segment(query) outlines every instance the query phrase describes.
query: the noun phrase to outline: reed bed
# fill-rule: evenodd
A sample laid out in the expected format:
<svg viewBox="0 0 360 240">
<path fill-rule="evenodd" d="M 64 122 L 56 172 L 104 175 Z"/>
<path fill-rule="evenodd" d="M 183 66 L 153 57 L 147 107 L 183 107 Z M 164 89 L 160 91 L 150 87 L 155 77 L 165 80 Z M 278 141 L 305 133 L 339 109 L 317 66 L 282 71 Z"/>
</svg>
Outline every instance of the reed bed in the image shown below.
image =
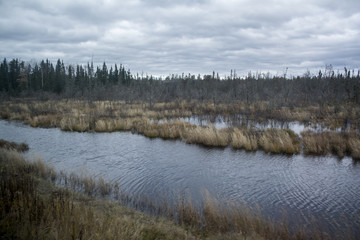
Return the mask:
<svg viewBox="0 0 360 240">
<path fill-rule="evenodd" d="M 304 153 L 307 154 L 319 155 L 334 154 L 341 158 L 347 155 L 352 157 L 353 159 L 360 160 L 360 134 L 352 132 L 353 133 L 343 132 L 325 132 L 317 133 L 306 131 L 302 132 Z"/>
<path fill-rule="evenodd" d="M 2 170 L 0 180 L 0 202 L 1 206 L 0 235 L 5 238 L 36 239 L 196 239 L 330 239 L 329 235 L 323 233 L 317 229 L 313 231 L 301 228 L 292 232 L 289 231 L 286 222 L 275 223 L 264 217 L 259 210 L 249 208 L 245 204 L 233 202 L 221 203 L 207 193 L 204 194 L 204 204 L 195 206 L 189 197 L 181 197 L 174 207 L 165 203 L 156 206 L 149 200 L 143 197 L 136 197 L 127 195 L 119 190 L 117 184 L 110 184 L 101 179 L 96 179 L 73 174 L 57 173 L 40 160 L 29 162 L 25 160 L 20 154 L 6 150 L 0 148 L 0 165 Z M 150 216 L 130 209 L 116 203 L 116 199 L 121 199 L 120 203 L 132 202 L 134 206 L 142 209 L 157 208 L 157 215 Z M 53 183 L 61 181 L 64 188 L 55 187 Z M 113 201 L 105 200 L 105 196 L 115 197 Z M 349 239 L 348 235 L 345 237 L 336 239 Z M 83 194 L 78 194 L 73 191 L 79 191 Z"/>
<path fill-rule="evenodd" d="M 87 119 L 83 117 L 73 118 L 67 117 L 69 118 L 62 118 L 60 121 L 60 129 L 64 131 L 69 131 L 82 132 L 89 131 L 93 129 L 93 124 Z"/>
<path fill-rule="evenodd" d="M 228 129 L 216 129 L 216 128 L 212 126 L 208 127 L 204 127 L 194 126 L 194 128 L 190 130 L 185 131 L 184 138 L 185 142 L 190 143 L 194 143 L 203 145 L 207 146 L 218 147 L 225 147 L 229 145 L 230 137 L 230 130 Z"/>
<path fill-rule="evenodd" d="M 359 139 L 358 134 L 353 134 L 353 137 L 344 137 L 340 134 L 330 134 L 331 144 L 327 138 L 305 133 L 302 139 L 291 131 L 284 129 L 275 129 L 259 130 L 240 128 L 217 129 L 212 126 L 204 127 L 186 123 L 178 119 L 179 117 L 200 116 L 209 116 L 213 118 L 219 114 L 228 118 L 232 115 L 245 114 L 250 119 L 261 121 L 265 119 L 278 119 L 284 121 L 294 120 L 309 122 L 319 122 L 335 130 L 350 121 L 353 127 L 357 127 L 357 122 L 360 117 L 360 111 L 356 112 L 357 106 L 309 106 L 301 108 L 273 108 L 269 102 L 262 102 L 251 104 L 237 103 L 229 104 L 188 101 L 179 101 L 164 103 L 156 103 L 151 108 L 143 102 L 129 104 L 123 101 L 86 101 L 82 100 L 36 101 L 5 101 L 0 103 L 0 117 L 4 119 L 22 121 L 34 127 L 58 127 L 64 131 L 93 132 L 131 131 L 152 138 L 177 139 L 192 144 L 198 144 L 211 147 L 222 147 L 231 146 L 235 149 L 244 149 L 248 151 L 262 150 L 266 152 L 277 154 L 300 154 L 300 146 L 304 144 L 304 153 L 309 154 L 335 154 L 339 156 L 350 155 L 355 159 L 359 158 Z M 335 140 L 345 138 L 346 147 L 343 140 Z"/>
<path fill-rule="evenodd" d="M 97 132 L 130 131 L 136 132 L 150 138 L 175 139 L 181 140 L 190 144 L 198 144 L 211 147 L 224 147 L 231 146 L 236 149 L 245 149 L 249 151 L 255 151 L 262 148 L 265 152 L 277 153 L 296 154 L 300 153 L 300 141 L 298 136 L 290 130 L 276 129 L 270 129 L 263 131 L 259 131 L 235 128 L 217 129 L 212 126 L 199 126 L 181 121 L 180 120 L 160 123 L 152 123 L 149 119 L 143 118 L 127 118 L 125 119 L 100 119 L 95 121 L 94 128 L 89 127 L 89 122 L 83 121 L 82 127 L 78 127 L 80 120 L 62 120 L 61 129 L 71 131 L 86 131 L 91 129 Z"/>
<path fill-rule="evenodd" d="M 359 128 L 360 106 L 352 104 L 336 105 L 317 105 L 298 107 L 275 107 L 271 102 L 259 102 L 247 104 L 242 102 L 222 103 L 191 101 L 177 101 L 162 103 L 155 103 L 151 108 L 146 102 L 139 102 L 127 103 L 123 101 L 96 101 L 74 100 L 58 100 L 40 101 L 24 99 L 17 99 L 13 101 L 1 101 L 0 117 L 4 119 L 20 120 L 30 122 L 33 117 L 44 115 L 50 115 L 57 120 L 52 122 L 58 124 L 57 114 L 62 118 L 68 116 L 77 118 L 82 115 L 90 116 L 96 119 L 107 118 L 135 118 L 164 119 L 197 116 L 234 116 L 240 114 L 246 116 L 250 119 L 260 122 L 264 119 L 272 119 L 282 121 L 295 121 L 315 123 L 320 123 L 327 127 L 335 129 L 352 122 L 352 127 Z M 33 120 L 35 125 L 37 121 L 42 120 Z"/>
<path fill-rule="evenodd" d="M 300 153 L 300 139 L 293 131 L 284 129 L 268 129 L 264 131 L 242 130 L 238 129 L 234 129 L 232 135 L 232 139 L 231 144 L 233 148 L 238 149 L 244 149 L 248 151 L 253 151 L 258 149 L 262 149 L 266 152 L 275 153 L 296 154 Z"/>
</svg>

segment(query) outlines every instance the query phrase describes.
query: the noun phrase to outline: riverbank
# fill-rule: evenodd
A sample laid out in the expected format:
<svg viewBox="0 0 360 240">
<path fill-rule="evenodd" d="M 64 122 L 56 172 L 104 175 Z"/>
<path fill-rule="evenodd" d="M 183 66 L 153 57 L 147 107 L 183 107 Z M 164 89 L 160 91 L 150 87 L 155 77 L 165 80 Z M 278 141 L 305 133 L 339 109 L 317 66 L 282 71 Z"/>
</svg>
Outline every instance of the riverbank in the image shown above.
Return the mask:
<svg viewBox="0 0 360 240">
<path fill-rule="evenodd" d="M 49 179 L 55 180 L 55 172 L 41 161 L 29 162 L 25 161 L 22 156 L 16 153 L 0 149 L 1 169 L 1 206 L 0 237 L 7 239 L 199 239 L 184 229 L 160 217 L 152 217 L 112 202 L 74 193 L 68 190 L 56 187 Z"/>
<path fill-rule="evenodd" d="M 357 113 L 354 108 L 313 107 L 295 108 L 297 109 L 281 108 L 271 111 L 270 106 L 264 103 L 247 106 L 243 104 L 220 104 L 214 105 L 202 103 L 182 102 L 156 103 L 151 109 L 144 103 L 138 103 L 128 104 L 122 101 L 86 101 L 76 100 L 40 101 L 19 99 L 12 101 L 0 103 L 0 118 L 10 120 L 19 120 L 34 127 L 57 127 L 65 131 L 96 132 L 131 131 L 151 138 L 174 139 L 181 140 L 187 143 L 204 145 L 211 147 L 225 147 L 230 146 L 236 149 L 244 149 L 248 151 L 261 150 L 276 154 L 299 154 L 302 146 L 305 154 L 321 155 L 334 154 L 341 158 L 346 155 L 350 156 L 354 159 L 360 159 L 360 134 L 353 130 L 347 135 L 340 132 L 332 132 L 333 139 L 339 140 L 326 142 L 329 151 L 323 151 L 321 147 L 316 147 L 309 143 L 318 141 L 320 133 L 306 134 L 302 138 L 289 129 L 251 129 L 244 127 L 229 127 L 222 129 L 218 129 L 213 126 L 201 126 L 184 122 L 178 118 L 197 116 L 215 116 L 219 114 L 228 118 L 232 115 L 249 114 L 245 116 L 262 122 L 265 117 L 274 119 L 304 121 L 320 123 L 335 129 L 350 120 L 356 123 Z M 338 141 L 343 142 L 350 142 L 341 150 L 336 150 Z M 330 124 L 330 120 L 337 120 Z M 348 141 L 350 135 L 352 140 Z M 351 128 L 356 126 L 354 123 Z"/>
<path fill-rule="evenodd" d="M 249 208 L 242 204 L 233 202 L 222 206 L 216 199 L 206 196 L 205 201 L 202 207 L 193 205 L 189 199 L 182 199 L 172 208 L 166 203 L 157 207 L 146 199 L 132 198 L 117 189 L 116 184 L 110 184 L 101 179 L 87 178 L 80 177 L 75 174 L 66 175 L 62 173 L 58 173 L 39 160 L 27 161 L 19 154 L 11 151 L 0 149 L 1 177 L 1 204 L 5 207 L 1 208 L 1 230 L 0 235 L 6 238 L 37 239 L 59 238 L 64 239 L 161 239 L 320 239 L 330 239 L 330 237 L 316 229 L 299 229 L 290 232 L 286 223 L 272 223 L 255 210 Z M 147 215 L 125 207 L 120 203 L 125 203 L 130 201 L 144 209 L 155 209 L 153 216 Z M 59 188 L 56 184 L 61 183 L 64 188 Z M 344 240 L 350 238 L 344 236 Z M 72 190 L 76 189 L 77 193 Z"/>
</svg>

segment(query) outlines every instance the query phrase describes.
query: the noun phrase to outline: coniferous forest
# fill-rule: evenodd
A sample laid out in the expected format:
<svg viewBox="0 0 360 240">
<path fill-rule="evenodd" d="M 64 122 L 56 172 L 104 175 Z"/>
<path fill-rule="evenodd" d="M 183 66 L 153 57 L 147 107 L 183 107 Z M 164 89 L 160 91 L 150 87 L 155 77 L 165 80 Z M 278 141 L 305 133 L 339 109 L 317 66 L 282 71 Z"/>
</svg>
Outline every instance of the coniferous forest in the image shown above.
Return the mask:
<svg viewBox="0 0 360 240">
<path fill-rule="evenodd" d="M 18 59 L 8 60 L 4 58 L 0 65 L 0 91 L 2 96 L 27 97 L 39 97 L 82 98 L 91 100 L 118 99 L 129 101 L 146 101 L 151 105 L 156 102 L 166 102 L 176 100 L 187 100 L 210 101 L 214 103 L 229 103 L 234 102 L 253 103 L 259 101 L 266 101 L 276 106 L 307 106 L 313 104 L 327 104 L 360 103 L 360 71 L 353 69 L 336 70 L 330 65 L 314 74 L 307 71 L 302 75 L 294 77 L 289 77 L 285 74 L 281 76 L 272 76 L 268 73 L 249 73 L 244 77 L 238 77 L 232 69 L 228 77 L 220 78 L 218 73 L 213 72 L 207 75 L 177 74 L 172 74 L 164 78 L 151 76 L 132 72 L 121 64 L 117 64 L 109 66 L 104 62 L 102 66 L 94 66 L 93 62 L 85 65 L 65 65 L 60 59 L 55 63 L 46 60 L 30 65 Z"/>
</svg>

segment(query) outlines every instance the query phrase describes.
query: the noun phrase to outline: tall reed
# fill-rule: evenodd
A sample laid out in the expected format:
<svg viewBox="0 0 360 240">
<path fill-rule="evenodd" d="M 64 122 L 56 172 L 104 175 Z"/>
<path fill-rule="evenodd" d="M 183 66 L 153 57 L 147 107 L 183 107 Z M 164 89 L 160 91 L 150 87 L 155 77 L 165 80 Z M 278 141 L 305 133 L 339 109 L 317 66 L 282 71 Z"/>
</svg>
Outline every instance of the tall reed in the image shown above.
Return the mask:
<svg viewBox="0 0 360 240">
<path fill-rule="evenodd" d="M 354 159 L 360 159 L 360 133 L 336 132 L 325 132 L 317 133 L 309 131 L 304 131 L 306 132 L 302 132 L 304 153 L 307 154 L 322 155 L 331 154 L 335 154 L 341 158 L 347 155 L 351 156 Z"/>
</svg>

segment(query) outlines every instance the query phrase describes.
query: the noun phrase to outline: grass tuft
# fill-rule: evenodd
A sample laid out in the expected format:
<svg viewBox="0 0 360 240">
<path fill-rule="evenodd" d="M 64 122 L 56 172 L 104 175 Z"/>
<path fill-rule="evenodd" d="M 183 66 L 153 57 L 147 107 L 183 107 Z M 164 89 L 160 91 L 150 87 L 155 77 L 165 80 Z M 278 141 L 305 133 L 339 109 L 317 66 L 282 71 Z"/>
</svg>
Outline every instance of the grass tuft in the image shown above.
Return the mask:
<svg viewBox="0 0 360 240">
<path fill-rule="evenodd" d="M 24 152 L 29 150 L 29 148 L 27 144 L 23 143 L 18 144 L 18 143 L 6 141 L 7 140 L 0 139 L 0 148 L 21 152 Z"/>
<path fill-rule="evenodd" d="M 352 132 L 325 132 L 317 133 L 310 131 L 301 132 L 303 139 L 304 154 L 317 155 L 336 154 L 339 158 L 343 158 L 346 155 L 350 156 L 354 159 L 360 159 L 360 134 Z"/>
<path fill-rule="evenodd" d="M 277 153 L 277 154 L 281 153 L 290 154 L 296 154 L 300 153 L 300 139 L 294 132 L 290 130 L 278 129 L 268 129 L 264 131 L 260 131 L 248 130 L 246 129 L 242 130 L 235 128 L 232 134 L 231 138 L 231 146 L 236 149 L 244 149 L 248 151 L 254 151 L 258 149 L 262 149 L 266 152 Z"/>
</svg>

